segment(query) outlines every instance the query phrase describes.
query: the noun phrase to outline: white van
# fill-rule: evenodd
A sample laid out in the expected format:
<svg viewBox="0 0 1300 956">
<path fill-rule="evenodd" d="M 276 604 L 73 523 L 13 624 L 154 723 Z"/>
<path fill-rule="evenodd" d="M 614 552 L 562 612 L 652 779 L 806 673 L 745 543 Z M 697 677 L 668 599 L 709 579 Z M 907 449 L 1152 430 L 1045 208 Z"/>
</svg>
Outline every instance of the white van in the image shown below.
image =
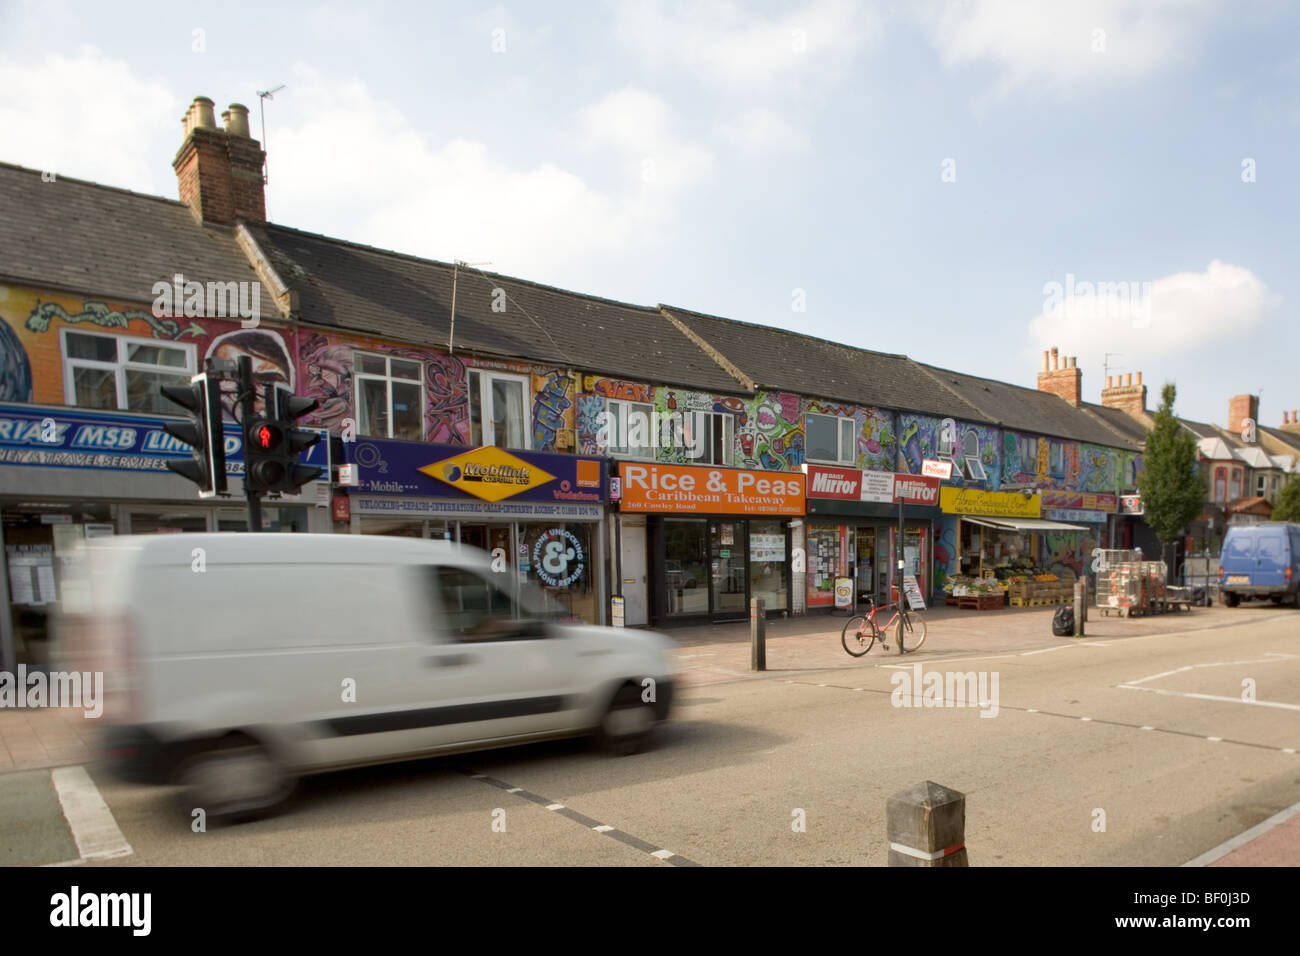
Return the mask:
<svg viewBox="0 0 1300 956">
<path fill-rule="evenodd" d="M 630 753 L 667 715 L 673 691 L 671 639 L 653 632 L 553 624 L 511 599 L 507 575 L 493 572 L 488 554 L 442 541 L 348 535 L 226 533 L 96 538 L 86 543 L 83 579 L 66 588 L 60 635 L 83 669 L 104 671 L 108 755 L 126 778 L 152 782 L 184 781 L 210 817 L 254 815 L 284 800 L 300 774 L 567 736 L 594 734 L 611 749 Z"/>
</svg>

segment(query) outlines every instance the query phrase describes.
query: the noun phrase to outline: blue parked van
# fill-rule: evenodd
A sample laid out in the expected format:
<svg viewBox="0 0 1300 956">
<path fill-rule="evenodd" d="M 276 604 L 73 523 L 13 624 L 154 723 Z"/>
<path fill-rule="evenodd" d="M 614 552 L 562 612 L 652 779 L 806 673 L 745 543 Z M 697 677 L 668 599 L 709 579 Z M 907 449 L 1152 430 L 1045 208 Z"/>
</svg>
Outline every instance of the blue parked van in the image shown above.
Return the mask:
<svg viewBox="0 0 1300 956">
<path fill-rule="evenodd" d="M 1244 598 L 1269 598 L 1275 603 L 1289 601 L 1300 608 L 1300 524 L 1276 523 L 1230 526 L 1225 538 L 1220 559 L 1220 598 L 1228 607 L 1235 607 Z"/>
</svg>

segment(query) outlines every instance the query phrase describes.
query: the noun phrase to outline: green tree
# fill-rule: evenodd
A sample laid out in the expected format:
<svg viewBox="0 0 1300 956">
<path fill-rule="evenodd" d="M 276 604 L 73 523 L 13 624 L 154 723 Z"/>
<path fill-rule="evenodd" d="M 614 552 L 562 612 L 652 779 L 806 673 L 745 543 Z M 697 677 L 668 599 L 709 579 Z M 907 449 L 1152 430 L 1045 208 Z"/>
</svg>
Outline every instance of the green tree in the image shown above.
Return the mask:
<svg viewBox="0 0 1300 956">
<path fill-rule="evenodd" d="M 1188 526 L 1202 511 L 1206 490 L 1197 466 L 1198 450 L 1194 436 L 1177 421 L 1173 409 L 1177 390 L 1172 382 L 1163 386 L 1161 403 L 1154 416 L 1153 425 L 1147 435 L 1144 457 L 1145 470 L 1138 483 L 1145 520 L 1165 547 L 1175 542 Z"/>
<path fill-rule="evenodd" d="M 1290 475 L 1277 494 L 1272 515 L 1272 520 L 1279 521 L 1300 522 L 1300 471 Z"/>
</svg>

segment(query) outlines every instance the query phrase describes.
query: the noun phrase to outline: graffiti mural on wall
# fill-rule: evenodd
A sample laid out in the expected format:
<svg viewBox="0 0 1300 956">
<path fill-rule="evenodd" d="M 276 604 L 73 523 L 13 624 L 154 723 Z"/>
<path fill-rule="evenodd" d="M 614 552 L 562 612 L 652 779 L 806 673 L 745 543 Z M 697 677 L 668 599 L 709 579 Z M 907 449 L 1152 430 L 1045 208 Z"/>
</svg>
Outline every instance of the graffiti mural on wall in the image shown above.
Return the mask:
<svg viewBox="0 0 1300 956">
<path fill-rule="evenodd" d="M 1057 487 L 1070 490 L 1115 493 L 1135 488 L 1141 471 L 1142 456 L 1136 452 L 1065 440 L 1055 439 L 1007 430 L 1002 434 L 1003 482 L 1046 488 Z"/>
<path fill-rule="evenodd" d="M 421 362 L 424 370 L 425 418 L 424 426 L 425 440 L 445 444 L 469 444 L 467 377 L 465 365 L 457 358 L 430 350 L 399 347 L 368 340 L 344 341 L 315 332 L 304 332 L 298 351 L 298 363 L 305 396 L 317 399 L 321 407 L 303 422 L 335 432 L 345 431 L 347 421 L 354 419 L 353 353 L 356 348 Z"/>
<path fill-rule="evenodd" d="M 555 369 L 542 373 L 533 373 L 531 378 L 533 394 L 532 417 L 532 450 L 553 452 L 568 450 L 572 443 L 570 439 L 574 429 L 574 402 L 570 396 L 574 385 L 572 378 L 566 371 Z"/>
<path fill-rule="evenodd" d="M 798 396 L 790 393 L 770 392 L 760 394 L 745 402 L 735 399 L 730 400 L 741 405 L 744 410 L 737 416 L 735 462 L 738 466 L 771 470 L 796 470 L 804 462 L 805 446 Z"/>
<path fill-rule="evenodd" d="M 897 457 L 893 432 L 893 414 L 879 409 L 858 406 L 845 403 L 833 403 L 810 400 L 805 405 L 805 413 L 823 414 L 852 419 L 857 423 L 857 446 L 856 451 L 857 467 L 872 470 L 892 471 Z"/>
<path fill-rule="evenodd" d="M 999 433 L 996 428 L 964 422 L 956 422 L 956 444 L 950 456 L 955 462 L 952 478 L 943 482 L 956 486 L 969 485 L 997 490 L 1001 482 L 999 463 Z M 940 454 L 939 438 L 943 420 L 936 417 L 903 413 L 899 417 L 899 435 L 898 470 L 913 474 L 920 474 L 924 460 L 950 457 Z M 988 478 L 984 482 L 966 480 L 960 466 L 967 457 L 978 458 Z"/>
<path fill-rule="evenodd" d="M 33 385 L 30 363 L 24 346 L 17 333 L 0 317 L 0 401 L 21 402 L 29 402 L 33 400 Z"/>
</svg>

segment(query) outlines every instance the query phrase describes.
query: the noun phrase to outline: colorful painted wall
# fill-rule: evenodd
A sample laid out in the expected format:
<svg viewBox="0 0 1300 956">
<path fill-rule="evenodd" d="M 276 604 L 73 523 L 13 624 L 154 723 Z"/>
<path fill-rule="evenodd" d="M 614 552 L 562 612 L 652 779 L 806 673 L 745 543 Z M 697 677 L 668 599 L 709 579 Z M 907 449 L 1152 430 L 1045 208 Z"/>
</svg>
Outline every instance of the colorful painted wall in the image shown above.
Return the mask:
<svg viewBox="0 0 1300 956">
<path fill-rule="evenodd" d="M 941 458 L 939 441 L 943 418 L 905 413 L 899 416 L 899 446 L 896 470 L 919 475 L 924 460 Z M 956 421 L 956 448 L 963 453 L 972 449 L 983 465 L 987 478 L 985 482 L 967 481 L 955 466 L 951 478 L 944 481 L 945 485 L 974 487 L 996 490 L 1001 484 L 1001 471 L 999 454 L 1000 438 L 999 430 L 995 427 Z"/>
<path fill-rule="evenodd" d="M 1141 453 L 1103 446 L 1027 434 L 1005 429 L 1002 434 L 1002 482 L 1044 488 L 1058 488 L 1075 491 L 1122 493 L 1136 489 L 1142 466 Z M 1052 470 L 1052 445 L 1061 445 L 1060 468 Z"/>
<path fill-rule="evenodd" d="M 468 444 L 470 439 L 467 368 L 474 367 L 528 376 L 531 384 L 531 435 L 535 450 L 568 451 L 574 450 L 577 377 L 563 369 L 543 369 L 524 363 L 466 358 L 369 337 L 328 333 L 308 328 L 282 328 L 264 320 L 256 329 L 243 329 L 239 322 L 216 319 L 157 317 L 148 306 L 90 300 L 36 289 L 0 286 L 0 400 L 65 404 L 64 363 L 59 330 L 64 328 L 169 341 L 193 346 L 195 369 L 201 369 L 206 358 L 252 356 L 255 372 L 264 380 L 275 380 L 320 403 L 318 410 L 302 419 L 303 424 L 341 432 L 355 413 L 352 362 L 356 349 L 421 361 L 424 365 L 425 440 L 445 444 Z"/>
</svg>

